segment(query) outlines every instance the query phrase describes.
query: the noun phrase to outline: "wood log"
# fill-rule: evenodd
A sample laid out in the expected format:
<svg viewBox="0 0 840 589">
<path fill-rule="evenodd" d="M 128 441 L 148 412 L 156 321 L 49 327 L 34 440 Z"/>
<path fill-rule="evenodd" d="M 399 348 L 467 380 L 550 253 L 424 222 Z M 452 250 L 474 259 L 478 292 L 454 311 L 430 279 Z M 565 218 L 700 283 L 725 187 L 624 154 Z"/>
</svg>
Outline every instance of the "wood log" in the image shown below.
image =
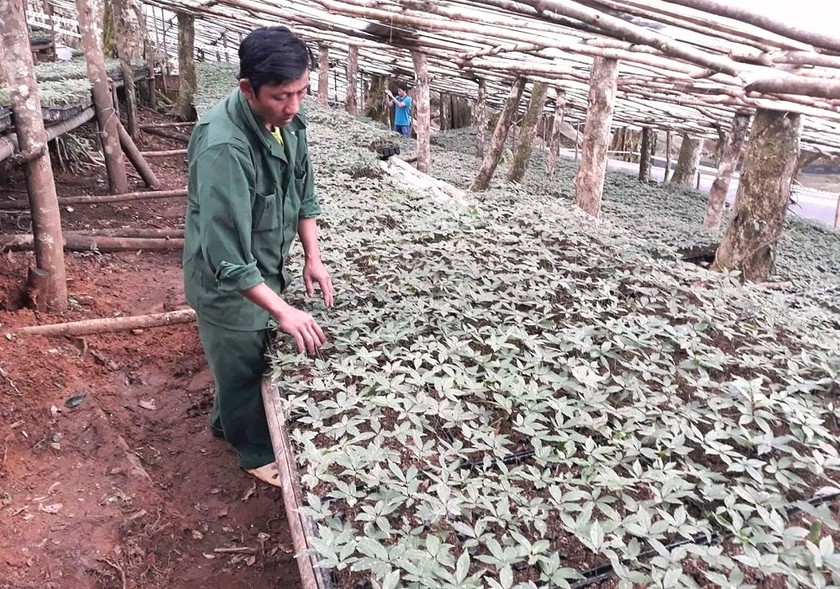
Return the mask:
<svg viewBox="0 0 840 589">
<path fill-rule="evenodd" d="M 710 189 L 708 203 L 703 223 L 705 228 L 712 231 L 717 231 L 720 225 L 730 184 L 732 177 L 741 157 L 750 121 L 750 115 L 746 113 L 736 113 L 733 119 L 732 127 L 724 146 L 718 170 L 717 176 Z"/>
<path fill-rule="evenodd" d="M 799 150 L 802 121 L 801 115 L 761 109 L 756 113 L 746 151 L 732 218 L 717 251 L 713 270 L 740 270 L 742 280 L 757 282 L 766 281 L 772 269 L 773 261 L 773 246 L 780 236 L 790 200 L 790 185 Z"/>
<path fill-rule="evenodd" d="M 194 322 L 195 318 L 195 311 L 191 309 L 183 309 L 170 312 L 144 315 L 95 319 L 55 324 L 20 327 L 7 332 L 6 336 L 17 336 L 32 335 L 52 337 L 59 336 L 65 336 L 72 337 L 86 335 L 108 333 Z"/>
<path fill-rule="evenodd" d="M 146 133 L 183 142 L 184 143 L 189 143 L 190 139 L 189 135 L 168 130 L 164 128 L 141 128 L 141 130 Z"/>
<path fill-rule="evenodd" d="M 172 122 L 161 123 L 153 124 L 143 124 L 138 126 L 139 130 L 148 131 L 154 129 L 162 129 L 176 127 L 174 128 L 189 127 L 196 125 L 194 121 L 174 121 Z"/>
<path fill-rule="evenodd" d="M 150 250 L 154 251 L 178 249 L 183 249 L 184 239 L 176 238 L 141 238 L 100 236 L 77 233 L 67 233 L 63 235 L 65 251 L 96 251 L 104 253 L 126 251 Z M 19 234 L 15 235 L 0 235 L 0 250 L 23 251 L 33 249 L 35 240 L 32 235 Z"/>
<path fill-rule="evenodd" d="M 172 150 L 153 151 L 139 152 L 142 156 L 147 158 L 177 156 L 187 155 L 188 151 L 187 149 L 176 149 Z"/>
<path fill-rule="evenodd" d="M 507 182 L 520 182 L 524 176 L 533 150 L 533 144 L 536 133 L 538 119 L 544 108 L 548 85 L 542 82 L 534 82 L 532 87 L 530 101 L 521 125 L 520 139 L 506 178 Z"/>
<path fill-rule="evenodd" d="M 117 119 L 117 126 L 121 145 L 127 157 L 148 187 L 158 191 L 162 186 L 154 172 L 148 164 L 134 142 L 130 134 L 124 127 L 121 122 Z"/>
<path fill-rule="evenodd" d="M 618 61 L 596 57 L 592 65 L 586 122 L 585 126 L 580 167 L 575 179 L 576 204 L 591 216 L 599 218 L 601 209 L 601 199 L 607 163 L 607 154 L 617 86 L 618 70 Z"/>
<path fill-rule="evenodd" d="M 101 40 L 97 30 L 94 0 L 75 0 L 80 31 L 85 55 L 88 77 L 92 85 L 92 94 L 95 107 L 100 139 L 102 144 L 109 185 L 112 193 L 126 193 L 129 187 L 117 126 L 117 119 L 114 115 L 115 104 L 112 100 L 103 56 Z"/>
<path fill-rule="evenodd" d="M 700 159 L 702 152 L 703 140 L 683 134 L 678 160 L 671 179 L 671 183 L 686 186 L 693 186 L 699 167 Z"/>
<path fill-rule="evenodd" d="M 96 229 L 87 229 L 83 231 L 75 231 L 65 232 L 65 235 L 70 234 L 93 236 L 118 237 L 153 238 L 184 238 L 184 229 L 166 228 L 98 228 Z"/>
<path fill-rule="evenodd" d="M 261 392 L 276 463 L 282 483 L 282 491 L 287 520 L 292 537 L 294 552 L 299 555 L 297 560 L 303 589 L 322 589 L 332 587 L 327 570 L 316 566 L 318 560 L 309 540 L 309 535 L 314 533 L 314 527 L 301 512 L 303 505 L 303 496 L 294 452 L 289 436 L 287 425 L 289 418 L 285 411 L 279 389 L 269 376 L 262 378 Z"/>
<path fill-rule="evenodd" d="M 195 18 L 193 14 L 182 11 L 177 11 L 178 27 L 178 45 L 179 89 L 173 113 L 177 118 L 186 121 L 195 121 L 196 113 L 193 103 L 197 87 L 197 82 L 194 55 L 195 49 Z"/>
<path fill-rule="evenodd" d="M 524 88 L 525 78 L 517 78 L 511 86 L 507 101 L 498 119 L 491 142 L 490 148 L 484 158 L 477 174 L 470 187 L 471 191 L 483 191 L 487 189 L 497 166 L 508 134 L 510 125 L 516 115 Z"/>
<path fill-rule="evenodd" d="M 7 0 L 0 0 L 0 73 L 10 88 L 9 96 L 16 123 L 17 141 L 22 152 L 43 154 L 25 165 L 26 182 L 32 208 L 33 231 L 37 238 L 34 245 L 35 249 L 36 267 L 46 272 L 49 284 L 42 296 L 43 305 L 50 309 L 62 311 L 67 308 L 66 274 L 62 249 L 56 245 L 62 241 L 62 233 L 59 208 L 40 102 L 24 12 L 25 3 Z"/>
<path fill-rule="evenodd" d="M 562 129 L 564 123 L 565 109 L 566 104 L 565 91 L 559 88 L 555 100 L 555 110 L 551 130 L 550 146 L 546 164 L 546 171 L 549 176 L 553 176 L 563 136 Z"/>
<path fill-rule="evenodd" d="M 410 165 L 409 163 L 396 156 L 391 156 L 385 162 L 381 162 L 383 168 L 390 173 L 395 173 L 389 166 L 399 169 L 401 175 L 412 187 L 423 190 L 428 189 L 440 196 L 442 200 L 449 200 L 454 199 L 463 204 L 467 203 L 466 193 L 462 190 L 444 181 L 435 178 L 426 174 Z"/>
<path fill-rule="evenodd" d="M 638 181 L 644 183 L 648 183 L 651 175 L 653 136 L 652 130 L 648 125 L 642 128 L 640 152 Z"/>
<path fill-rule="evenodd" d="M 476 157 L 483 159 L 485 152 L 485 148 L 487 133 L 487 111 L 486 88 L 486 81 L 482 78 L 477 79 L 478 86 L 478 90 L 476 110 L 475 114 L 476 138 Z"/>
<path fill-rule="evenodd" d="M 187 189 L 178 189 L 180 190 L 136 192 L 112 195 L 86 195 L 71 197 L 58 198 L 58 206 L 93 204 L 98 204 L 166 198 L 183 197 L 187 195 Z M 27 210 L 31 207 L 29 201 L 0 201 L 0 211 L 5 210 Z"/>
</svg>

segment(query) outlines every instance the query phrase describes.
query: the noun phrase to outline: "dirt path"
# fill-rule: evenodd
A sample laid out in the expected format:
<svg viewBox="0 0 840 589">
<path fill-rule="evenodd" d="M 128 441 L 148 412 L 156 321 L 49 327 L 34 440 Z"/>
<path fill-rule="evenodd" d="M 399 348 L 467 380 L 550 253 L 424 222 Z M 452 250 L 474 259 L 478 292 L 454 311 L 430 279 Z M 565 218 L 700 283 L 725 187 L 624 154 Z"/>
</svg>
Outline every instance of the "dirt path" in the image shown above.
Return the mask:
<svg viewBox="0 0 840 589">
<path fill-rule="evenodd" d="M 0 588 L 178 588 L 299 587 L 299 581 L 280 491 L 255 481 L 239 469 L 228 446 L 212 437 L 205 422 L 212 396 L 212 382 L 193 324 L 123 333 L 71 338 L 18 337 L 0 340 L 0 571 Z M 34 264 L 32 253 L 2 252 L 0 256 L 0 334 L 15 326 L 165 311 L 184 307 L 179 252 L 83 253 L 66 256 L 72 310 L 58 317 L 21 308 L 27 267 Z M 183 200 L 164 200 L 63 210 L 65 228 L 118 227 L 182 227 Z M 58 195 L 104 194 L 104 172 L 91 165 L 57 175 Z M 155 168 L 171 189 L 185 186 L 184 158 L 155 161 Z M 13 169 L 8 182 L 0 187 L 0 198 L 22 198 L 23 177 Z M 28 229 L 28 216 L 0 214 L 0 232 Z M 183 145 L 146 135 L 141 149 L 169 149 Z M 144 116 L 149 122 L 166 120 L 148 111 Z"/>
</svg>

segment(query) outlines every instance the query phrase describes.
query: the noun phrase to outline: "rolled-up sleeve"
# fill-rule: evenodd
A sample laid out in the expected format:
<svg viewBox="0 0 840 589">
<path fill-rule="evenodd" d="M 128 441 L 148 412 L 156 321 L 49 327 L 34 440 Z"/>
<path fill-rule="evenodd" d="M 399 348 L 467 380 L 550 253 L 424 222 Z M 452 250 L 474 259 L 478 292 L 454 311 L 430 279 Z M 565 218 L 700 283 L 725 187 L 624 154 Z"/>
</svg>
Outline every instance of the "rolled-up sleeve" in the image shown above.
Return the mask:
<svg viewBox="0 0 840 589">
<path fill-rule="evenodd" d="M 244 291 L 265 281 L 257 268 L 257 263 L 251 252 L 252 206 L 255 172 L 245 147 L 223 144 L 210 146 L 197 158 L 195 174 L 200 212 L 200 236 L 202 256 L 214 274 L 220 292 Z"/>
</svg>

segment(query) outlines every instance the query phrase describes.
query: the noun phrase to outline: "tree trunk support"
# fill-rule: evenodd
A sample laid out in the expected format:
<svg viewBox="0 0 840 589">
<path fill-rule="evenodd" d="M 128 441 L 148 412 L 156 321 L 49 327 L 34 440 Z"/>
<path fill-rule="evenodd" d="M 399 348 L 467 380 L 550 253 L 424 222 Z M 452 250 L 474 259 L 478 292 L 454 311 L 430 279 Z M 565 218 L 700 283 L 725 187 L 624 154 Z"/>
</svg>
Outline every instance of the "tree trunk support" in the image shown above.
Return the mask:
<svg viewBox="0 0 840 589">
<path fill-rule="evenodd" d="M 194 16 L 185 12 L 178 12 L 177 16 L 178 22 L 179 83 L 179 89 L 174 111 L 175 116 L 186 121 L 195 121 L 196 113 L 193 103 L 197 87 L 197 82 L 194 57 L 195 33 Z"/>
<path fill-rule="evenodd" d="M 642 134 L 640 152 L 638 181 L 644 183 L 648 183 L 650 179 L 652 158 L 652 146 L 653 142 L 652 138 L 653 134 L 650 126 L 644 126 L 642 130 Z"/>
<path fill-rule="evenodd" d="M 717 176 L 710 189 L 708 204 L 703 223 L 705 228 L 714 231 L 719 229 L 732 176 L 740 160 L 750 120 L 750 115 L 745 113 L 735 113 L 733 120 L 732 127 L 723 149 Z"/>
<path fill-rule="evenodd" d="M 507 138 L 509 128 L 517 112 L 525 84 L 525 78 L 518 77 L 512 84 L 507 101 L 498 119 L 491 142 L 490 148 L 483 159 L 481 166 L 475 178 L 470 186 L 471 191 L 483 191 L 487 189 L 497 166 Z"/>
<path fill-rule="evenodd" d="M 327 44 L 319 44 L 319 62 L 318 85 L 318 99 L 319 103 L 325 106 L 328 105 L 329 71 L 329 49 Z"/>
<path fill-rule="evenodd" d="M 89 79 L 92 85 L 92 92 L 96 113 L 100 138 L 103 148 L 106 170 L 110 187 L 112 193 L 124 193 L 128 191 L 128 181 L 120 143 L 114 104 L 110 93 L 100 37 L 97 33 L 94 0 L 76 0 L 77 14 Z"/>
<path fill-rule="evenodd" d="M 555 110 L 553 120 L 551 127 L 551 134 L 549 152 L 546 165 L 546 171 L 549 176 L 553 176 L 562 140 L 562 127 L 564 123 L 565 106 L 566 102 L 565 91 L 558 88 L 555 100 Z"/>
<path fill-rule="evenodd" d="M 538 120 L 543 111 L 548 85 L 543 82 L 534 82 L 532 87 L 530 100 L 521 126 L 520 141 L 507 174 L 507 182 L 520 182 L 524 176 L 533 150 L 533 144 L 536 134 Z"/>
<path fill-rule="evenodd" d="M 430 130 L 431 120 L 430 97 L 430 83 L 426 55 L 418 51 L 412 51 L 412 56 L 417 82 L 415 100 L 417 105 L 416 114 L 416 124 L 414 128 L 417 136 L 417 170 L 428 174 L 430 166 Z"/>
<path fill-rule="evenodd" d="M 585 124 L 580 167 L 575 179 L 576 203 L 583 210 L 596 218 L 600 216 L 602 193 L 606 168 L 611 125 L 617 88 L 619 60 L 597 57 L 593 61 L 591 73 L 587 115 Z"/>
<path fill-rule="evenodd" d="M 476 154 L 478 158 L 483 159 L 485 152 L 485 148 L 487 133 L 487 115 L 486 92 L 486 82 L 482 77 L 477 80 L 478 86 L 478 90 L 475 123 L 477 132 L 476 137 Z"/>
<path fill-rule="evenodd" d="M 800 114 L 759 109 L 756 113 L 746 151 L 732 218 L 716 253 L 713 270 L 740 270 L 742 280 L 762 282 L 767 280 L 773 265 L 773 246 L 780 236 L 790 200 L 790 186 L 799 151 L 802 120 Z"/>
<path fill-rule="evenodd" d="M 46 273 L 48 286 L 44 288 L 43 302 L 45 307 L 57 311 L 64 311 L 67 307 L 67 289 L 63 251 L 60 245 L 63 241 L 59 206 L 47 143 L 47 135 L 43 121 L 38 88 L 35 76 L 28 31 L 23 10 L 24 3 L 13 0 L 0 0 L 0 61 L 1 72 L 10 89 L 11 106 L 16 122 L 16 130 L 19 147 L 23 153 L 39 153 L 43 155 L 25 164 L 25 172 L 29 203 L 32 212 L 36 266 L 40 273 Z M 20 88 L 26 88 L 26 95 L 19 92 Z"/>
<path fill-rule="evenodd" d="M 358 64 L 359 46 L 351 44 L 348 49 L 347 80 L 345 105 L 347 113 L 354 115 L 358 115 L 358 101 L 357 97 L 358 87 L 358 78 L 359 68 Z"/>
<path fill-rule="evenodd" d="M 670 181 L 670 183 L 692 187 L 694 184 L 695 179 L 698 173 L 699 165 L 702 152 L 703 140 L 691 137 L 687 134 L 683 134 L 682 141 L 677 163 Z"/>
</svg>

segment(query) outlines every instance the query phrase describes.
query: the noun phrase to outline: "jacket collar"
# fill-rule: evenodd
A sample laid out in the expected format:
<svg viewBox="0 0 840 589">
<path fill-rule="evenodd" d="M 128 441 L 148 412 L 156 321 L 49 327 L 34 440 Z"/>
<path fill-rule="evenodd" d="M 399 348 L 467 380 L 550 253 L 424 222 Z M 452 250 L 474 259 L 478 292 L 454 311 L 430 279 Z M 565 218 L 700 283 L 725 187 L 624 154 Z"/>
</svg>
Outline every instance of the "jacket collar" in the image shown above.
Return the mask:
<svg viewBox="0 0 840 589">
<path fill-rule="evenodd" d="M 236 109 L 242 121 L 261 141 L 273 156 L 288 162 L 287 154 L 295 154 L 297 147 L 297 131 L 306 128 L 306 124 L 300 114 L 295 115 L 294 119 L 285 127 L 280 130 L 284 143 L 283 147 L 266 127 L 263 121 L 254 114 L 247 100 L 241 90 L 237 89 L 235 99 Z"/>
</svg>

